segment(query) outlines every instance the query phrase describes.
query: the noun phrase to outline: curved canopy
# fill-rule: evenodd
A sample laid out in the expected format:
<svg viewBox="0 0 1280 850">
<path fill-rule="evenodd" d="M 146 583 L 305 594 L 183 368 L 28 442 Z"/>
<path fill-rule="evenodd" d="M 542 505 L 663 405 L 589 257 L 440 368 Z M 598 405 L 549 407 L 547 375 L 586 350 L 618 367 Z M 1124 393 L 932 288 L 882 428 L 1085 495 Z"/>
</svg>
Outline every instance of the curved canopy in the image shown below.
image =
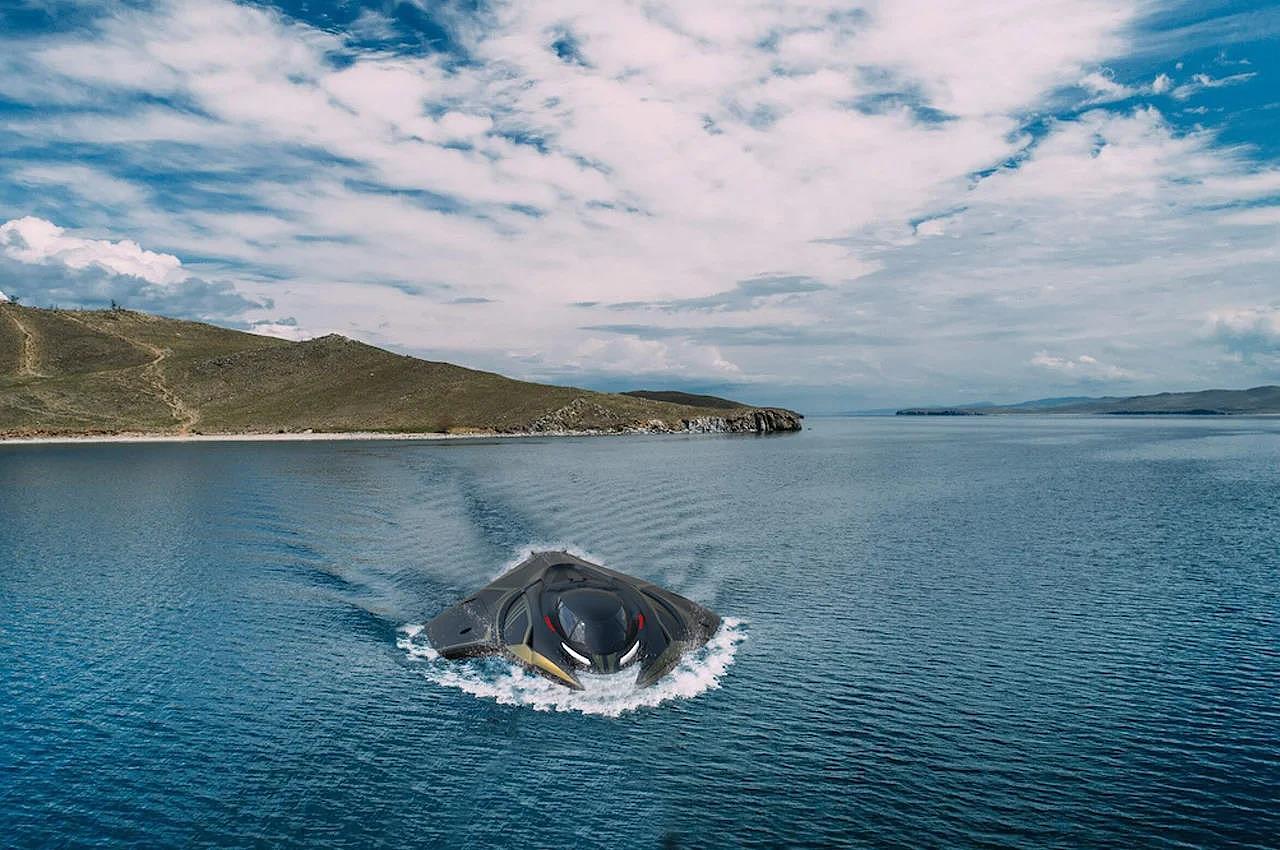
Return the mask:
<svg viewBox="0 0 1280 850">
<path fill-rule="evenodd" d="M 623 650 L 628 638 L 628 618 L 625 606 L 619 596 L 607 590 L 595 589 L 579 589 L 566 592 L 561 595 L 557 607 L 557 616 L 564 633 L 572 644 L 594 655 L 607 655 Z"/>
</svg>

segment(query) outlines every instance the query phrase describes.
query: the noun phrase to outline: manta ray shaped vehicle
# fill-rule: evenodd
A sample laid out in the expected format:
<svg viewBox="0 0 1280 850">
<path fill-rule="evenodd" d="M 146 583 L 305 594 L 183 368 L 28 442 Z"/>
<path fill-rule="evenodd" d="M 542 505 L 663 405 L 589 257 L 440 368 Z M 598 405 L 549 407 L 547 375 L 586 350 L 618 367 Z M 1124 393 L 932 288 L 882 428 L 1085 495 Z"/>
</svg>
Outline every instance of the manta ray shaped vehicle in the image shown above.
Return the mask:
<svg viewBox="0 0 1280 850">
<path fill-rule="evenodd" d="M 537 552 L 488 585 L 438 615 L 426 625 L 430 642 L 446 660 L 502 654 L 557 682 L 574 689 L 583 688 L 577 673 L 612 674 L 638 666 L 637 686 L 650 686 L 676 665 L 683 653 L 705 644 L 720 625 L 718 615 L 692 601 L 645 581 L 594 564 L 562 551 Z"/>
</svg>

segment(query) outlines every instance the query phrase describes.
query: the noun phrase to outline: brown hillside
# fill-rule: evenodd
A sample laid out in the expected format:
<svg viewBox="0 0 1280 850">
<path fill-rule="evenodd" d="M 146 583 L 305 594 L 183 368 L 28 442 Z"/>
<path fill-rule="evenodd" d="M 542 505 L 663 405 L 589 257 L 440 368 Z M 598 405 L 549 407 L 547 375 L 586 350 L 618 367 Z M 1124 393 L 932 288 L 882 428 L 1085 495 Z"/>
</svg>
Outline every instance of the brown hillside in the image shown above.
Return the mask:
<svg viewBox="0 0 1280 850">
<path fill-rule="evenodd" d="M 114 433 L 266 433 L 290 431 L 472 432 L 678 430 L 770 431 L 799 429 L 799 417 L 783 410 L 744 408 L 710 409 L 635 397 L 517 381 L 491 373 L 396 354 L 336 335 L 298 343 L 208 325 L 129 311 L 75 311 L 39 309 L 0 303 L 0 436 Z"/>
</svg>

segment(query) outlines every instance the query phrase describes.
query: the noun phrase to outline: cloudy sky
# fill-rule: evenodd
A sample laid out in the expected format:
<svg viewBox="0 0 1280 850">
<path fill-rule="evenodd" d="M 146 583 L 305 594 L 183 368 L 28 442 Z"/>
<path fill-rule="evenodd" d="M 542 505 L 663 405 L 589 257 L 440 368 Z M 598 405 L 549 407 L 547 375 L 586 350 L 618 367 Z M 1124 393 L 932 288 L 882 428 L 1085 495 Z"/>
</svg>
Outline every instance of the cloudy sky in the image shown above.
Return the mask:
<svg viewBox="0 0 1280 850">
<path fill-rule="evenodd" d="M 187 0 L 109 3 L 13 0 L 0 4 L 0 290 L 33 305 L 131 306 L 299 339 L 335 331 L 399 351 L 530 378 L 609 389 L 649 386 L 710 390 L 817 412 L 909 405 L 1280 383 L 1280 8 L 1269 2 L 1085 0 L 947 0 L 487 3 Z"/>
</svg>

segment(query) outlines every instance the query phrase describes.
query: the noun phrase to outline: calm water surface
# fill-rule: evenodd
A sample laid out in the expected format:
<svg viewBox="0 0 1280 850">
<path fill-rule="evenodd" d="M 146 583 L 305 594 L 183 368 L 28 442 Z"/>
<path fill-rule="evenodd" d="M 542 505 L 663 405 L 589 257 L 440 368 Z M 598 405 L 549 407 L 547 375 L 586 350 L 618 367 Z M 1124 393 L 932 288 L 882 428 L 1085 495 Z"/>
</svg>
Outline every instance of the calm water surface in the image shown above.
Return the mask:
<svg viewBox="0 0 1280 850">
<path fill-rule="evenodd" d="M 7 846 L 742 847 L 1276 847 L 1280 822 L 1280 420 L 990 419 L 966 420 L 814 419 L 803 434 L 771 438 L 645 437 L 418 443 L 318 443 L 0 447 L 0 843 Z M 566 545 L 705 602 L 734 625 L 651 699 L 616 690 L 582 703 L 540 690 L 499 663 L 458 668 L 429 659 L 413 629 L 532 545 Z"/>
</svg>

